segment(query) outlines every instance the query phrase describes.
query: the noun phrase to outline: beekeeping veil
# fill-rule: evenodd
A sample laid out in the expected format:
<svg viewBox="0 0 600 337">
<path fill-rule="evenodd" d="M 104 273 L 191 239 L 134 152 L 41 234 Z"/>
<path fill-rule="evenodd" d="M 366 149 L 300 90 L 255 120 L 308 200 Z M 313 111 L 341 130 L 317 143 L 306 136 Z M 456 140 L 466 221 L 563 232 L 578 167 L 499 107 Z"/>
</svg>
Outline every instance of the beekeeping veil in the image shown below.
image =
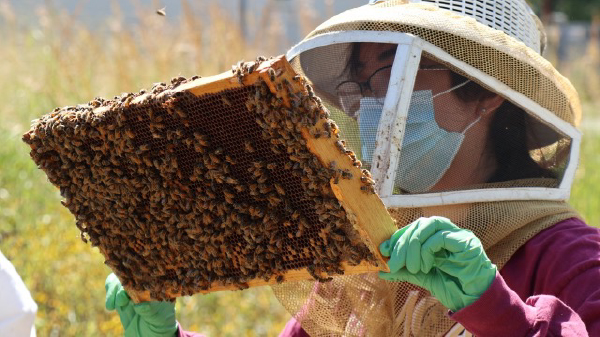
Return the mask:
<svg viewBox="0 0 600 337">
<path fill-rule="evenodd" d="M 318 27 L 286 54 L 296 71 L 306 77 L 340 126 L 342 136 L 371 171 L 376 181 L 377 192 L 401 228 L 421 216 L 444 215 L 459 226 L 470 229 L 480 238 L 489 257 L 500 269 L 521 245 L 540 231 L 560 221 L 578 215 L 566 205 L 578 160 L 580 134 L 576 128 L 580 120 L 581 110 L 577 94 L 569 81 L 558 73 L 541 55 L 545 44 L 543 28 L 524 0 L 392 0 L 376 1 L 333 17 Z M 374 336 L 403 335 L 433 336 L 462 331 L 446 314 L 446 309 L 424 290 L 409 284 L 383 281 L 374 274 L 336 277 L 331 283 L 295 282 L 272 287 L 276 296 L 311 336 L 339 335 Z"/>
</svg>

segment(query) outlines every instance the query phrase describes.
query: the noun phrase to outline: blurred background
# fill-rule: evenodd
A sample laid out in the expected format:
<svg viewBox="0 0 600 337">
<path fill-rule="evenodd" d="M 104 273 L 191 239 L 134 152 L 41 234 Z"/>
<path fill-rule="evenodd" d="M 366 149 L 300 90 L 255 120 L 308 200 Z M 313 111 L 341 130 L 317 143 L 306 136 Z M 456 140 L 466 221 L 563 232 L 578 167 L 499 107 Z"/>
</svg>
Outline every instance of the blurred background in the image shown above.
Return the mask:
<svg viewBox="0 0 600 337">
<path fill-rule="evenodd" d="M 97 249 L 81 242 L 73 217 L 61 204 L 59 194 L 29 157 L 29 149 L 21 140 L 21 135 L 29 129 L 30 121 L 58 107 L 86 102 L 97 96 L 108 97 L 149 87 L 155 82 L 167 81 L 176 76 L 211 75 L 226 71 L 239 60 L 253 60 L 259 55 L 272 56 L 281 54 L 328 17 L 368 1 L 364 0 L 196 0 L 126 0 L 122 1 L 24 0 L 0 0 L 0 156 L 0 250 L 14 264 L 39 306 L 36 322 L 38 336 L 109 336 L 122 334 L 118 315 L 104 310 L 104 280 L 110 272 Z M 531 4 L 543 20 L 548 30 L 549 47 L 545 55 L 578 88 L 584 107 L 582 157 L 571 199 L 572 203 L 591 225 L 600 226 L 600 199 L 596 194 L 600 189 L 600 156 L 596 156 L 600 140 L 600 0 L 534 0 Z M 270 288 L 256 288 L 240 292 L 227 292 L 181 298 L 177 302 L 177 318 L 186 329 L 202 332 L 209 336 L 276 336 L 290 317 L 272 295 Z M 155 12 L 164 7 L 166 17 Z"/>
</svg>

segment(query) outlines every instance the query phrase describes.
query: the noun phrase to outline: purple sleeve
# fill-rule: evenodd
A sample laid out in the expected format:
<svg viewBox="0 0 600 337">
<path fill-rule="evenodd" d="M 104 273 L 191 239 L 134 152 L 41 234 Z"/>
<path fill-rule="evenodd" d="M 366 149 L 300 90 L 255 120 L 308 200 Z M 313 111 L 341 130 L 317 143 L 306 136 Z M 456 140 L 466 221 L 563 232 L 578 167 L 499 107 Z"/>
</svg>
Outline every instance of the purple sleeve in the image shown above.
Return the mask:
<svg viewBox="0 0 600 337">
<path fill-rule="evenodd" d="M 462 324 L 467 330 L 475 335 L 484 336 L 588 336 L 585 325 L 579 316 L 570 308 L 554 296 L 547 295 L 531 296 L 524 303 L 519 296 L 507 286 L 503 278 L 498 273 L 496 278 L 488 290 L 473 304 L 451 315 L 451 318 Z"/>
<path fill-rule="evenodd" d="M 300 324 L 295 318 L 291 318 L 286 325 L 284 329 L 279 335 L 279 337 L 309 337 L 309 335 L 303 329 Z"/>
<path fill-rule="evenodd" d="M 600 233 L 597 229 L 589 227 L 577 219 L 569 219 L 541 232 L 519 249 L 496 277 L 489 289 L 473 304 L 451 315 L 452 318 L 460 323 L 468 330 L 476 335 L 491 336 L 517 335 L 522 336 L 544 336 L 548 335 L 565 336 L 600 336 L 600 288 L 597 283 L 600 278 Z"/>
</svg>

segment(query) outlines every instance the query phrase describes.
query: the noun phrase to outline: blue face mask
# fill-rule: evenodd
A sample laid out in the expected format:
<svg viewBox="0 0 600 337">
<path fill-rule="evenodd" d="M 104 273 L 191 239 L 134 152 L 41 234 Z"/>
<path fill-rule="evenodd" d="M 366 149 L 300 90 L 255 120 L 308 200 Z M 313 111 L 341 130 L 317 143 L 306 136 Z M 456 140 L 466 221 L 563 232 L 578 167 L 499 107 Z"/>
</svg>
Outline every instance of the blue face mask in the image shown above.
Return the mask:
<svg viewBox="0 0 600 337">
<path fill-rule="evenodd" d="M 409 109 L 396 176 L 395 185 L 411 193 L 419 193 L 426 192 L 439 181 L 451 164 L 462 143 L 465 132 L 479 120 L 478 119 L 472 123 L 461 133 L 447 131 L 439 127 L 435 119 L 432 91 L 428 90 L 413 92 Z M 362 160 L 371 164 L 374 149 L 376 145 L 377 130 L 383 109 L 383 105 L 376 98 L 362 98 L 358 115 L 359 129 L 362 145 Z"/>
<path fill-rule="evenodd" d="M 360 106 L 358 112 L 358 120 L 361 143 L 361 149 L 362 161 L 371 165 L 374 150 L 376 146 L 377 131 L 383 108 L 383 104 L 380 99 L 369 97 L 365 97 L 360 100 Z"/>
</svg>

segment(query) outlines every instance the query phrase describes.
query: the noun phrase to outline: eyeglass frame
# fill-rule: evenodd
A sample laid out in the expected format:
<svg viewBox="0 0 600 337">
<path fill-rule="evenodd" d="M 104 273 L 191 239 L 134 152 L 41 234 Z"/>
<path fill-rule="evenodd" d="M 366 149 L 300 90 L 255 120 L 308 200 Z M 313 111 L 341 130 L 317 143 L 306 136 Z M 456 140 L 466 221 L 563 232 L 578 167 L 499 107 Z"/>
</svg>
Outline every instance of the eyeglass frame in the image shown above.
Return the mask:
<svg viewBox="0 0 600 337">
<path fill-rule="evenodd" d="M 366 81 L 362 82 L 349 80 L 344 81 L 340 83 L 336 86 L 336 91 L 341 100 L 341 96 L 339 93 L 339 87 L 345 84 L 349 83 L 353 83 L 358 85 L 360 91 L 360 95 L 364 97 L 364 91 L 367 90 L 374 92 L 370 83 L 371 79 L 379 72 L 389 68 L 392 68 L 392 64 L 381 67 L 376 70 L 368 77 Z M 419 65 L 419 70 L 439 70 L 452 71 L 448 68 L 443 66 L 442 67 L 436 66 L 426 67 L 428 66 Z"/>
<path fill-rule="evenodd" d="M 366 81 L 362 82 L 349 80 L 339 83 L 336 87 L 336 93 L 339 89 L 339 87 L 347 83 L 354 83 L 358 85 L 360 90 L 361 95 L 363 95 L 364 90 L 368 89 L 369 91 L 373 92 L 370 82 L 373 77 L 379 72 L 385 69 L 392 68 L 393 64 L 390 64 L 382 67 L 376 70 L 368 77 Z"/>
</svg>

